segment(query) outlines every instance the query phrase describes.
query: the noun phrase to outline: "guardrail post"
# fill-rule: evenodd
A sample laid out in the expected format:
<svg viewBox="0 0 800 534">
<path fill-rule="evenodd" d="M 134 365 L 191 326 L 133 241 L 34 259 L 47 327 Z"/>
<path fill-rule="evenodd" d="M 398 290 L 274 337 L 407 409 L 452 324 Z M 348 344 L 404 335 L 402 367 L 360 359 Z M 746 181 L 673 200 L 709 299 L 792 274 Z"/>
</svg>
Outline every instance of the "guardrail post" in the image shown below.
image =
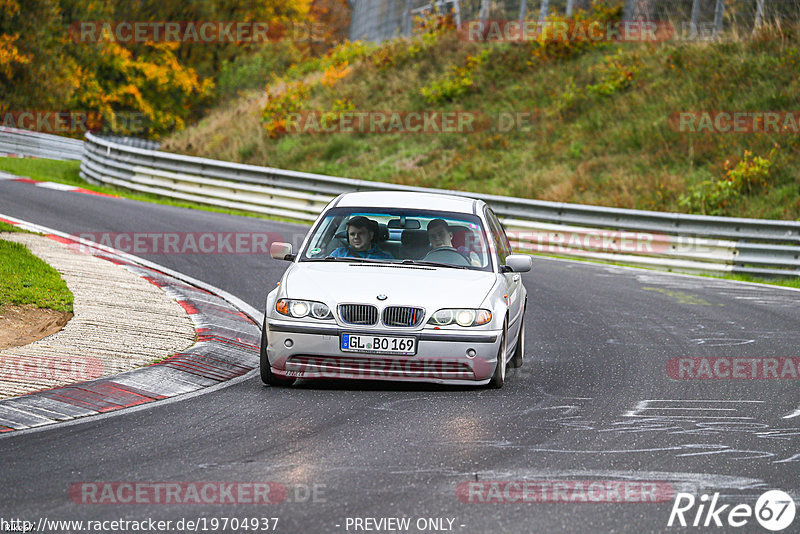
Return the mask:
<svg viewBox="0 0 800 534">
<path fill-rule="evenodd" d="M 723 27 L 724 4 L 725 4 L 724 0 L 716 0 L 715 13 L 713 34 L 713 38 L 717 40 L 721 34 Z"/>
<path fill-rule="evenodd" d="M 540 10 L 539 15 L 539 22 L 544 22 L 548 14 L 549 8 L 549 0 L 541 0 Z"/>
</svg>

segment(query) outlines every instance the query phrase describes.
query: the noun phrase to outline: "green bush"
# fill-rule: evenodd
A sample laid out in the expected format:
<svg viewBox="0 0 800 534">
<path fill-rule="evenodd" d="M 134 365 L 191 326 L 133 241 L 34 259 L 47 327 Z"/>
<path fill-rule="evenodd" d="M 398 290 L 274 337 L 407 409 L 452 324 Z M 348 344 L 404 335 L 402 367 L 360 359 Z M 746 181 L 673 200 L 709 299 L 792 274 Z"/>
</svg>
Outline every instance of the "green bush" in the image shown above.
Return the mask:
<svg viewBox="0 0 800 534">
<path fill-rule="evenodd" d="M 729 161 L 725 162 L 726 172 L 720 179 L 705 180 L 689 188 L 687 192 L 679 198 L 678 204 L 692 212 L 713 215 L 727 215 L 732 203 L 743 194 L 751 194 L 768 188 L 771 171 L 776 150 L 774 148 L 766 158 L 755 156 L 749 151 L 745 151 L 743 158 L 733 168 L 729 168 Z"/>
<path fill-rule="evenodd" d="M 464 66 L 457 66 L 451 67 L 450 73 L 442 78 L 434 81 L 427 86 L 421 88 L 421 93 L 427 102 L 432 103 L 439 103 L 448 101 L 452 101 L 471 90 L 474 86 L 474 76 L 476 72 L 486 61 L 490 54 L 490 49 L 485 48 L 478 54 L 474 56 L 467 56 Z"/>
<path fill-rule="evenodd" d="M 289 67 L 300 59 L 301 52 L 286 43 L 277 43 L 252 55 L 237 57 L 230 61 L 223 61 L 217 80 L 217 94 L 219 98 L 225 98 L 237 95 L 241 91 L 264 88 L 273 78 L 286 72 Z"/>
</svg>

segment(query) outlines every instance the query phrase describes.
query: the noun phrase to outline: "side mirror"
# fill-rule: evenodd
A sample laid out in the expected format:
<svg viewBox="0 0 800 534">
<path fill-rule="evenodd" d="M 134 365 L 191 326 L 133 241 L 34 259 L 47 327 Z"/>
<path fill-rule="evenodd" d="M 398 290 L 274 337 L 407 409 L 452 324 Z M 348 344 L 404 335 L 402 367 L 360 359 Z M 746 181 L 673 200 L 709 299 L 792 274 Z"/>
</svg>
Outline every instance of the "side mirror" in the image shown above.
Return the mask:
<svg viewBox="0 0 800 534">
<path fill-rule="evenodd" d="M 270 256 L 274 259 L 292 261 L 295 259 L 295 255 L 292 252 L 292 246 L 290 243 L 280 242 L 273 242 L 270 246 Z"/>
<path fill-rule="evenodd" d="M 511 271 L 516 272 L 527 272 L 531 270 L 532 266 L 532 259 L 530 255 L 516 254 L 511 254 L 506 257 L 506 267 L 510 268 Z"/>
</svg>

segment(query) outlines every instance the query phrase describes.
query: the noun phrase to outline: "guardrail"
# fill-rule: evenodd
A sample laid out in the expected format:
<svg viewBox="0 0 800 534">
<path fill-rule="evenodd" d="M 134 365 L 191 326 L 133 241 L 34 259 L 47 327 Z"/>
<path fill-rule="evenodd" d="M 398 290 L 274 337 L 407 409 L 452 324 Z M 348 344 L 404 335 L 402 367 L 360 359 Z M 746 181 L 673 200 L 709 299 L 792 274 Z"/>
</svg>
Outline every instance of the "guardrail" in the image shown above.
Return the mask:
<svg viewBox="0 0 800 534">
<path fill-rule="evenodd" d="M 0 155 L 44 158 L 62 160 L 80 160 L 82 155 L 84 141 L 55 135 L 0 126 Z"/>
<path fill-rule="evenodd" d="M 580 205 L 423 188 L 329 176 L 241 164 L 130 147 L 88 133 L 80 173 L 86 180 L 203 204 L 307 221 L 313 220 L 333 197 L 345 191 L 379 190 L 437 192 L 483 199 L 492 207 L 504 223 L 515 248 L 529 252 L 627 263 L 679 271 L 744 273 L 765 276 L 800 276 L 800 222 L 704 216 Z"/>
</svg>

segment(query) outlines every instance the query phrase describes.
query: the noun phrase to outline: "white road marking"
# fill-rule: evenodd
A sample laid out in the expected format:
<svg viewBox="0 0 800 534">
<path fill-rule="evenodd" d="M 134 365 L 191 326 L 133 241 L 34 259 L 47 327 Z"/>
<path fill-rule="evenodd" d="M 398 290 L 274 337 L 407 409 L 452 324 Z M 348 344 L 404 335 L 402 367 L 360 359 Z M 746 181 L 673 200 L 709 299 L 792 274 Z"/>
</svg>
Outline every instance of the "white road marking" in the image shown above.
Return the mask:
<svg viewBox="0 0 800 534">
<path fill-rule="evenodd" d="M 40 182 L 35 184 L 38 187 L 48 188 L 51 189 L 65 191 L 71 191 L 79 188 L 76 186 L 51 182 Z"/>
<path fill-rule="evenodd" d="M 763 404 L 764 401 L 746 400 L 725 400 L 663 399 L 652 399 L 638 402 L 634 408 L 623 413 L 622 417 L 643 417 L 679 419 L 753 419 L 753 417 L 743 416 L 725 416 L 714 413 L 707 415 L 700 415 L 688 414 L 692 412 L 736 412 L 740 410 L 736 407 L 721 407 L 732 404 L 737 405 L 745 403 L 752 403 Z M 694 407 L 700 403 L 719 403 L 719 407 Z M 673 411 L 680 411 L 687 412 L 687 415 L 672 415 Z M 677 403 L 677 406 L 663 406 L 655 403 Z M 668 413 L 661 415 L 652 411 L 663 411 Z"/>
<path fill-rule="evenodd" d="M 800 407 L 793 412 L 783 417 L 783 419 L 788 419 L 800 416 Z"/>
</svg>

